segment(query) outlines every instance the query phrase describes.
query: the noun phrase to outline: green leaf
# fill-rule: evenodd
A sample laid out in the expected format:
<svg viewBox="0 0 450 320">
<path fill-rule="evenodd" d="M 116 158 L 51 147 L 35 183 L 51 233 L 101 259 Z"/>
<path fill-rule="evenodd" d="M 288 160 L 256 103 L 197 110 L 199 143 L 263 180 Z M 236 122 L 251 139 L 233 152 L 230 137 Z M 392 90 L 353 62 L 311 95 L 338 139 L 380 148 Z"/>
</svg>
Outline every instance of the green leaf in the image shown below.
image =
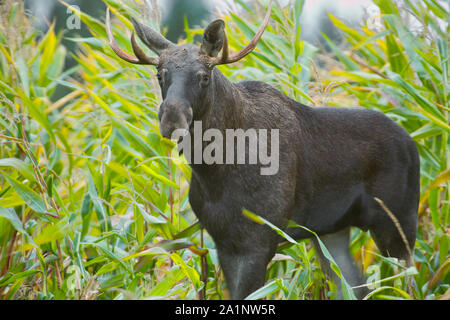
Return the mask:
<svg viewBox="0 0 450 320">
<path fill-rule="evenodd" d="M 190 226 L 184 230 L 173 236 L 174 239 L 188 238 L 201 229 L 201 226 L 199 222 L 196 223 Z"/>
<path fill-rule="evenodd" d="M 36 253 L 38 257 L 41 269 L 43 285 L 43 292 L 44 296 L 47 295 L 47 279 L 46 264 L 43 254 L 42 256 L 42 251 L 40 248 L 36 248 Z"/>
<path fill-rule="evenodd" d="M 188 265 L 181 257 L 178 253 L 172 253 L 174 254 L 170 254 L 170 256 L 172 260 L 175 264 L 179 265 L 181 269 L 185 274 L 192 282 L 197 289 L 200 287 L 200 277 L 197 271 L 193 268 Z"/>
<path fill-rule="evenodd" d="M 12 4 L 11 9 L 11 10 L 9 18 L 9 24 L 12 25 L 16 16 L 17 11 L 19 7 L 19 3 L 17 2 L 16 2 Z"/>
<path fill-rule="evenodd" d="M 16 59 L 16 63 L 17 65 L 20 78 L 25 93 L 28 98 L 30 95 L 30 90 L 29 73 L 28 75 L 29 70 L 28 65 L 27 67 L 26 63 L 21 55 L 19 55 Z"/>
<path fill-rule="evenodd" d="M 3 158 L 5 159 L 0 159 L 0 167 L 10 167 L 14 168 L 24 177 L 32 182 L 36 182 L 36 180 L 33 172 L 30 165 L 19 159 L 15 158 Z"/>
<path fill-rule="evenodd" d="M 84 195 L 82 206 L 81 209 L 82 222 L 82 226 L 81 239 L 85 239 L 84 238 L 87 234 L 89 230 L 92 215 L 91 206 L 92 202 L 91 201 L 90 193 L 89 192 Z"/>
<path fill-rule="evenodd" d="M 322 35 L 330 47 L 335 53 L 341 62 L 351 71 L 356 71 L 360 70 L 360 69 L 357 64 L 347 57 L 338 46 L 336 46 L 332 40 L 327 37 L 323 32 Z"/>
<path fill-rule="evenodd" d="M 99 50 L 101 50 L 104 48 L 104 44 L 103 43 L 100 39 L 93 37 L 79 38 L 75 38 L 67 37 L 64 39 L 77 43 L 84 43 L 88 44 L 93 47 Z"/>
<path fill-rule="evenodd" d="M 294 244 L 298 244 L 298 242 L 296 241 L 291 237 L 283 231 L 277 227 L 267 220 L 245 209 L 243 209 L 242 213 L 248 218 L 253 221 L 259 224 L 265 224 L 272 228 L 275 231 L 281 236 L 283 237 L 290 242 Z"/>
<path fill-rule="evenodd" d="M 17 231 L 26 236 L 27 240 L 32 244 L 35 245 L 35 244 L 32 238 L 23 227 L 22 222 L 19 218 L 14 210 L 15 209 L 10 208 L 6 209 L 0 206 L 0 217 L 2 217 L 8 220 L 13 226 Z"/>
<path fill-rule="evenodd" d="M 134 258 L 143 257 L 147 256 L 154 257 L 162 255 L 168 255 L 168 251 L 163 248 L 159 247 L 153 247 L 148 249 L 147 249 L 127 256 L 122 259 L 123 261 L 127 261 Z"/>
<path fill-rule="evenodd" d="M 445 118 L 442 113 L 438 110 L 436 106 L 420 94 L 412 85 L 407 82 L 398 74 L 387 70 L 388 76 L 403 88 L 407 93 L 413 97 L 415 101 L 417 101 L 422 110 L 425 115 L 437 125 L 446 130 L 450 132 L 450 125 L 447 124 Z"/>
<path fill-rule="evenodd" d="M 162 182 L 167 185 L 176 189 L 179 189 L 179 186 L 175 183 L 167 178 L 156 172 L 148 166 L 144 165 L 141 165 L 144 171 L 154 178 Z"/>
<path fill-rule="evenodd" d="M 48 212 L 47 211 L 45 204 L 41 197 L 28 186 L 18 181 L 11 177 L 5 176 L 5 177 L 17 193 L 25 202 L 28 206 L 38 213 L 44 214 Z"/>
<path fill-rule="evenodd" d="M 99 221 L 101 222 L 102 230 L 105 231 L 111 230 L 110 226 L 110 222 L 109 218 L 106 213 L 103 203 L 101 199 L 98 195 L 98 193 L 93 177 L 93 170 L 90 165 L 89 168 L 89 173 L 88 180 L 89 192 L 90 198 L 94 205 L 94 207 L 97 213 Z"/>
<path fill-rule="evenodd" d="M 185 273 L 183 271 L 179 266 L 175 264 L 165 275 L 165 277 L 160 281 L 158 281 L 154 287 L 152 287 L 148 294 L 148 299 L 162 299 L 168 295 L 171 288 L 185 277 Z"/>
<path fill-rule="evenodd" d="M 118 250 L 115 250 L 115 252 L 112 251 L 108 248 L 102 243 L 93 243 L 90 245 L 92 245 L 98 249 L 107 257 L 114 262 L 118 264 L 127 272 L 131 275 L 133 274 L 133 271 L 130 265 L 126 264 L 123 260 L 122 254 L 118 253 Z"/>
<path fill-rule="evenodd" d="M 274 293 L 279 291 L 281 288 L 279 282 L 275 280 L 272 280 L 246 297 L 245 300 L 259 300 L 264 298 Z"/>
<path fill-rule="evenodd" d="M 448 258 L 449 248 L 449 239 L 448 234 L 443 234 L 439 239 L 439 255 L 440 253 L 439 260 L 439 264 L 442 265 L 443 265 Z"/>
<path fill-rule="evenodd" d="M 145 221 L 150 224 L 165 224 L 168 222 L 162 218 L 156 217 L 147 213 L 143 205 L 141 204 L 136 204 L 137 209 L 138 207 L 139 212 L 142 216 Z"/>
<path fill-rule="evenodd" d="M 26 271 L 17 273 L 9 277 L 6 277 L 0 280 L 0 287 L 3 287 L 8 285 L 9 284 L 21 279 L 26 278 L 37 273 L 42 272 L 39 270 L 28 270 Z"/>
</svg>

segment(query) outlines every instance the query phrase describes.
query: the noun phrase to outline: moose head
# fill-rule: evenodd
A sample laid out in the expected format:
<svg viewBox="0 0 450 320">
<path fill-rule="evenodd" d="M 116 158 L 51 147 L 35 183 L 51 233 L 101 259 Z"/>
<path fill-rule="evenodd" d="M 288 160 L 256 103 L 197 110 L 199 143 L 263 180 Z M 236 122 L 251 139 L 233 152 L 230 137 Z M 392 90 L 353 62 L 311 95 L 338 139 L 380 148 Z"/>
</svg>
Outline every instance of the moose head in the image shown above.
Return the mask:
<svg viewBox="0 0 450 320">
<path fill-rule="evenodd" d="M 148 57 L 137 43 L 133 32 L 131 38 L 131 42 L 135 57 L 119 48 L 114 38 L 111 29 L 109 8 L 107 12 L 106 25 L 111 48 L 122 59 L 133 64 L 152 65 L 156 67 L 158 71 L 157 76 L 162 93 L 163 101 L 159 110 L 160 131 L 163 137 L 169 138 L 176 129 L 188 131 L 194 119 L 200 119 L 208 111 L 208 107 L 213 103 L 215 95 L 211 85 L 215 80 L 213 71 L 217 65 L 229 64 L 239 61 L 254 50 L 266 27 L 270 18 L 272 4 L 271 0 L 268 10 L 263 22 L 255 36 L 247 46 L 237 53 L 229 54 L 228 42 L 225 30 L 225 24 L 223 20 L 216 20 L 209 24 L 204 33 L 201 47 L 191 44 L 177 45 L 168 40 L 158 32 L 132 18 L 132 22 L 136 32 L 143 43 L 159 57 Z"/>
</svg>

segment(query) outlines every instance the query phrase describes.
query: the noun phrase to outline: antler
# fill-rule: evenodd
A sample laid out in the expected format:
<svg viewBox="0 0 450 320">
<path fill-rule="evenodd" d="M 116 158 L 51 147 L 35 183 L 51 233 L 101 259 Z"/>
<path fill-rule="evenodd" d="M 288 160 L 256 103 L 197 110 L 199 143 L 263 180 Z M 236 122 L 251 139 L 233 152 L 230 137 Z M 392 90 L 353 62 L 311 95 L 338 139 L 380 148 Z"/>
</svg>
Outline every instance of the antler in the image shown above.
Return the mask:
<svg viewBox="0 0 450 320">
<path fill-rule="evenodd" d="M 246 56 L 250 53 L 255 49 L 257 44 L 264 32 L 267 26 L 270 19 L 272 7 L 272 0 L 270 0 L 269 3 L 267 12 L 262 24 L 259 29 L 255 36 L 247 46 L 237 53 L 230 56 L 229 54 L 228 41 L 226 34 L 224 30 L 224 40 L 222 54 L 220 57 L 210 57 L 210 65 L 213 66 L 233 63 L 238 61 Z"/>
<path fill-rule="evenodd" d="M 110 19 L 110 11 L 108 7 L 106 17 L 106 29 L 108 36 L 110 45 L 113 51 L 121 58 L 126 61 L 134 64 L 149 65 L 159 65 L 159 58 L 148 57 L 142 50 L 138 45 L 136 41 L 134 35 L 133 31 L 131 38 L 132 47 L 136 57 L 129 54 L 121 49 L 120 48 L 115 40 L 111 30 Z"/>
</svg>

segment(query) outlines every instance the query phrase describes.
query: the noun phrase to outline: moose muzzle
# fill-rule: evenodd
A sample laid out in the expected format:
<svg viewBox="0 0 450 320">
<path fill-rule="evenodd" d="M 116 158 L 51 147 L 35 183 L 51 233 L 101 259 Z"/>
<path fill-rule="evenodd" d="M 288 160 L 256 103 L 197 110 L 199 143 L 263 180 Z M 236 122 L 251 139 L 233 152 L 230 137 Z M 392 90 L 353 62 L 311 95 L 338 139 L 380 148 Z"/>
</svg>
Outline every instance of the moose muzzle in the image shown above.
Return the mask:
<svg viewBox="0 0 450 320">
<path fill-rule="evenodd" d="M 189 128 L 192 121 L 192 115 L 193 113 L 192 108 L 185 103 L 179 102 L 173 102 L 166 101 L 161 105 L 159 113 L 160 131 L 162 136 L 170 139 L 172 135 L 175 130 L 185 130 L 185 134 L 189 133 Z"/>
</svg>

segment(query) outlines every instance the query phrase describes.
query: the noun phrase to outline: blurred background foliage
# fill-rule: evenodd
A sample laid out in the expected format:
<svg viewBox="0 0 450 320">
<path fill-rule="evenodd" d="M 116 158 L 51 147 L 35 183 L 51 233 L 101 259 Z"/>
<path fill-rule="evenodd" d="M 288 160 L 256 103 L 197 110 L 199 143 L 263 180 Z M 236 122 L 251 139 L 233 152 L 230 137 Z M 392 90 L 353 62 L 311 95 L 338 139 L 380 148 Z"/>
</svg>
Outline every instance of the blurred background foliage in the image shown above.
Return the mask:
<svg viewBox="0 0 450 320">
<path fill-rule="evenodd" d="M 197 222 L 188 204 L 190 169 L 171 142 L 160 138 L 157 111 L 161 100 L 154 69 L 130 64 L 117 58 L 108 45 L 103 16 L 76 12 L 90 32 L 76 37 L 64 35 L 52 23 L 46 32 L 35 31 L 21 1 L 7 0 L 0 4 L 0 299 L 222 299 L 227 297 L 226 286 L 218 262 L 214 244 Z M 421 194 L 418 235 L 414 251 L 415 268 L 407 269 L 397 260 L 380 256 L 369 234 L 354 228 L 351 237 L 352 252 L 372 285 L 367 299 L 449 299 L 449 209 L 450 205 L 449 90 L 448 62 L 449 30 L 449 9 L 436 0 L 399 1 L 374 0 L 380 12 L 378 28 L 372 28 L 368 23 L 356 28 L 331 15 L 327 17 L 344 43 L 324 34 L 323 38 L 329 51 L 303 40 L 300 22 L 305 1 L 291 1 L 287 7 L 274 6 L 271 22 L 255 52 L 238 64 L 218 67 L 231 80 L 261 80 L 269 83 L 296 100 L 310 105 L 359 106 L 381 111 L 405 128 L 415 140 L 421 155 Z M 266 285 L 251 295 L 251 299 L 336 299 L 336 286 L 323 275 L 309 239 L 295 244 L 283 243 L 268 268 Z M 267 1 L 249 3 L 237 1 L 241 11 L 224 16 L 232 50 L 237 51 L 252 38 L 260 23 Z M 157 17 L 147 1 L 104 0 L 103 7 L 108 6 L 115 15 L 113 31 L 121 47 L 131 52 L 129 37 L 131 28 L 130 16 L 141 17 L 156 24 Z M 184 36 L 178 42 L 193 42 L 204 31 L 183 18 Z M 76 44 L 70 54 L 64 40 Z M 68 54 L 76 62 L 67 69 Z M 67 88 L 64 94 L 56 93 L 58 87 Z M 412 20 L 419 28 L 409 28 Z"/>
</svg>

